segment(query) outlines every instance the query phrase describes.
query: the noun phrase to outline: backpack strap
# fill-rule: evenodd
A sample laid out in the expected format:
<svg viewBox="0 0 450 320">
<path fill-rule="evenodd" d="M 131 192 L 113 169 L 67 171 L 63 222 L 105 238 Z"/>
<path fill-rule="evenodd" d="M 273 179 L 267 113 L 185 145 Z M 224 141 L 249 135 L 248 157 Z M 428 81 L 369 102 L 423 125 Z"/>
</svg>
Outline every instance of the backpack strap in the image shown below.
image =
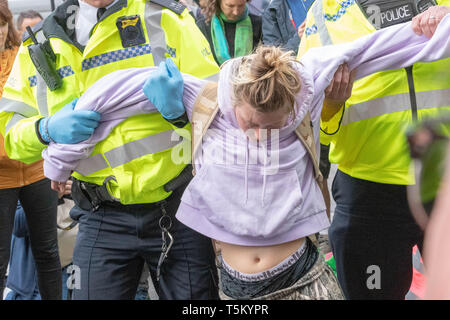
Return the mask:
<svg viewBox="0 0 450 320">
<path fill-rule="evenodd" d="M 217 90 L 218 84 L 215 82 L 208 82 L 202 89 L 196 100 L 194 104 L 192 115 L 192 157 L 193 175 L 195 175 L 195 157 L 198 150 L 201 145 L 203 137 L 205 136 L 207 130 L 211 124 L 215 117 L 219 109 L 217 101 Z"/>
<path fill-rule="evenodd" d="M 308 111 L 299 126 L 296 128 L 295 133 L 306 149 L 313 163 L 314 168 L 315 178 L 319 186 L 325 201 L 327 213 L 329 214 L 330 210 L 330 197 L 328 191 L 324 189 L 327 187 L 323 178 L 319 165 L 319 159 L 317 155 L 314 138 L 313 129 L 310 112 Z"/>
</svg>

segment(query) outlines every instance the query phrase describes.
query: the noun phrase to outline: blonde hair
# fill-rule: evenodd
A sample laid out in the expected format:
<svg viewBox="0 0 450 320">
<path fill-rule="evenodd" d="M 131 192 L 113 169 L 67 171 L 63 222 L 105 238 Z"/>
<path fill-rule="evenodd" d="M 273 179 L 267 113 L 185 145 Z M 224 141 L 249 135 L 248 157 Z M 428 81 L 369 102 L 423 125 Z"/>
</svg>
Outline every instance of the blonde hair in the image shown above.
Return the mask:
<svg viewBox="0 0 450 320">
<path fill-rule="evenodd" d="M 249 104 L 258 111 L 263 113 L 276 111 L 287 106 L 290 114 L 295 118 L 295 98 L 301 89 L 301 81 L 298 74 L 293 65 L 298 62 L 295 58 L 292 51 L 286 52 L 276 47 L 261 46 L 256 49 L 255 53 L 240 59 L 235 59 L 232 68 L 233 103 L 235 106 L 243 101 Z"/>
</svg>

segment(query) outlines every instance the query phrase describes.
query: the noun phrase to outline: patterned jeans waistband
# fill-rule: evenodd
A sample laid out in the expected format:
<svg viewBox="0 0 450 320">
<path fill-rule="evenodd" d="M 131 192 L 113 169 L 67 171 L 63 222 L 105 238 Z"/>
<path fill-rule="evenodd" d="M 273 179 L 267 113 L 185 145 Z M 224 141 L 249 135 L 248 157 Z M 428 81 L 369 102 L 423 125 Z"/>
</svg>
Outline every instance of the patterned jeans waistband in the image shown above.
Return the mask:
<svg viewBox="0 0 450 320">
<path fill-rule="evenodd" d="M 248 282 L 253 282 L 265 280 L 273 277 L 281 273 L 296 263 L 305 252 L 306 248 L 306 240 L 299 248 L 297 251 L 277 265 L 268 270 L 262 272 L 249 274 L 240 272 L 234 269 L 226 263 L 226 262 L 221 255 L 220 257 L 223 269 L 231 276 L 240 280 Z"/>
</svg>

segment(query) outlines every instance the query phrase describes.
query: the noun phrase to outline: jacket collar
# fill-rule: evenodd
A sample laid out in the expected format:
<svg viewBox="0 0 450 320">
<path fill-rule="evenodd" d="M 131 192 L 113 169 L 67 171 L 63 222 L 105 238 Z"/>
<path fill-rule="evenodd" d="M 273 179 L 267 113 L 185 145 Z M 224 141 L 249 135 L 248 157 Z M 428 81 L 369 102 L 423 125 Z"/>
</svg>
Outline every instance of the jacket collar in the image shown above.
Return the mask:
<svg viewBox="0 0 450 320">
<path fill-rule="evenodd" d="M 55 37 L 60 39 L 77 47 L 82 52 L 85 48 L 76 41 L 75 32 L 75 19 L 74 15 L 79 11 L 79 4 L 78 0 L 66 0 L 64 3 L 57 7 L 55 11 L 46 18 L 43 24 L 43 32 L 46 38 Z M 127 0 L 118 0 L 115 4 L 109 7 L 99 22 L 103 21 L 107 17 L 127 6 Z"/>
</svg>

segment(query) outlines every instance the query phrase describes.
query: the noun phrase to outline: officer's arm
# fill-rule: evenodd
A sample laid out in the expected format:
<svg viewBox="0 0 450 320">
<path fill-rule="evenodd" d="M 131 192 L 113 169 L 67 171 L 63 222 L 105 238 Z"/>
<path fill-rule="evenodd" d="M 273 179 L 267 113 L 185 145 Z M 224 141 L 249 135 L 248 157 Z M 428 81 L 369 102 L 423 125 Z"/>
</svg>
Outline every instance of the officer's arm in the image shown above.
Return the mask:
<svg viewBox="0 0 450 320">
<path fill-rule="evenodd" d="M 36 101 L 33 94 L 33 90 L 36 90 L 35 79 L 36 72 L 30 58 L 26 47 L 21 46 L 9 78 L 5 85 L 3 95 L 0 100 L 0 132 L 4 137 L 5 148 L 6 152 L 11 159 L 18 160 L 27 163 L 32 163 L 41 159 L 41 153 L 45 149 L 46 145 L 39 140 L 36 130 L 36 122 L 43 117 L 39 113 Z"/>
</svg>

